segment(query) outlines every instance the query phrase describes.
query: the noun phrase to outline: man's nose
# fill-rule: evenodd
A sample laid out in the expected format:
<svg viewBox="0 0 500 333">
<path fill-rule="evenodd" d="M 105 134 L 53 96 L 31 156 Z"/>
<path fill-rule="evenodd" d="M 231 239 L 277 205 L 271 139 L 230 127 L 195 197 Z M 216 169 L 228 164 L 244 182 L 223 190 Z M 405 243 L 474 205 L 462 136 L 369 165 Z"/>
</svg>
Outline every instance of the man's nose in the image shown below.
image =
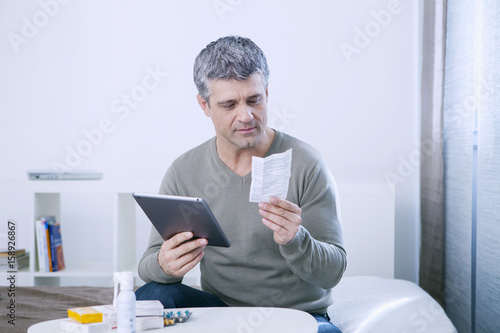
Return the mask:
<svg viewBox="0 0 500 333">
<path fill-rule="evenodd" d="M 239 109 L 238 112 L 238 119 L 240 122 L 247 123 L 251 121 L 254 117 L 252 111 L 253 110 L 246 105 L 242 105 Z"/>
</svg>

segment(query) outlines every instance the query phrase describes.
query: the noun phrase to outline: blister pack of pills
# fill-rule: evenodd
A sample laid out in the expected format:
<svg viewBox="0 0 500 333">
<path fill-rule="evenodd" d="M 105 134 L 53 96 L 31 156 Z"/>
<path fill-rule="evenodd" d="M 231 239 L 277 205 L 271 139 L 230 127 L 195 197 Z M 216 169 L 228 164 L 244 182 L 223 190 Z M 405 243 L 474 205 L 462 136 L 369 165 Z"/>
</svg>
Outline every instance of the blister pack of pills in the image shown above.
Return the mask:
<svg viewBox="0 0 500 333">
<path fill-rule="evenodd" d="M 187 310 L 183 312 L 179 311 L 174 313 L 173 311 L 168 312 L 164 312 L 163 319 L 164 317 L 164 324 L 165 326 L 169 326 L 173 325 L 177 323 L 182 323 L 188 320 L 193 312 Z"/>
</svg>

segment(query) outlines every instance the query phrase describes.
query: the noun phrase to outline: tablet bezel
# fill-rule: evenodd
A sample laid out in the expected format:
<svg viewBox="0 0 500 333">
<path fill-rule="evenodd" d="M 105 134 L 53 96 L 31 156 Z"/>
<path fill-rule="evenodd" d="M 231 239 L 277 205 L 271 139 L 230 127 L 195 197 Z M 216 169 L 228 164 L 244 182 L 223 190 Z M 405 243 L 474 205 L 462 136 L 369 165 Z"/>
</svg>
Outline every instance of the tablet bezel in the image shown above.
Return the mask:
<svg viewBox="0 0 500 333">
<path fill-rule="evenodd" d="M 209 246 L 230 247 L 230 243 L 219 224 L 207 203 L 203 198 L 177 196 L 156 194 L 138 193 L 132 193 L 134 198 L 164 240 L 167 240 L 177 233 L 189 231 L 193 232 L 195 238 L 206 238 Z"/>
</svg>

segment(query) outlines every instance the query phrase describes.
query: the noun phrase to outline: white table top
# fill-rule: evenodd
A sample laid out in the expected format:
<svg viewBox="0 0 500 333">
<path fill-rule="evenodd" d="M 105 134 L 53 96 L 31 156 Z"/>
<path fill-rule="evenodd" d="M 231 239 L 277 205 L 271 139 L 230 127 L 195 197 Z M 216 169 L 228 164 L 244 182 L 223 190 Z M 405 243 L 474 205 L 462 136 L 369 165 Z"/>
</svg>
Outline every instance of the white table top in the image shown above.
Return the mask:
<svg viewBox="0 0 500 333">
<path fill-rule="evenodd" d="M 167 326 L 162 329 L 146 331 L 147 332 L 197 332 L 212 333 L 236 332 L 240 333 L 273 332 L 284 332 L 317 333 L 317 321 L 309 314 L 299 310 L 280 308 L 254 307 L 208 307 L 206 308 L 195 308 L 173 309 L 167 310 L 173 312 L 188 310 L 192 312 L 190 319 L 183 323 L 178 323 L 172 326 Z M 35 324 L 28 329 L 28 333 L 43 333 L 60 332 L 60 321 L 63 319 L 58 319 Z"/>
</svg>

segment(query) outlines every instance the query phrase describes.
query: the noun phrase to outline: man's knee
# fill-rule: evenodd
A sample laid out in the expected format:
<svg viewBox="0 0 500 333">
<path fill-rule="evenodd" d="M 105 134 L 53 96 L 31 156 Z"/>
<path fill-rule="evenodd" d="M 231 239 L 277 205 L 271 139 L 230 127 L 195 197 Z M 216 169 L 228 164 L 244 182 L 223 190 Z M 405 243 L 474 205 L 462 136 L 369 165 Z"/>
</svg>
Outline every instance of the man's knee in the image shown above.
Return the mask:
<svg viewBox="0 0 500 333">
<path fill-rule="evenodd" d="M 149 282 L 141 287 L 135 292 L 137 300 L 158 300 L 162 303 L 165 308 L 170 308 L 175 307 L 174 299 L 180 284 L 163 284 L 155 282 Z"/>
<path fill-rule="evenodd" d="M 136 296 L 138 300 L 158 300 L 163 304 L 165 308 L 192 307 L 203 307 L 226 306 L 226 305 L 221 299 L 214 295 L 188 286 L 181 283 L 169 284 L 163 284 L 154 282 L 150 282 L 136 291 Z"/>
</svg>

